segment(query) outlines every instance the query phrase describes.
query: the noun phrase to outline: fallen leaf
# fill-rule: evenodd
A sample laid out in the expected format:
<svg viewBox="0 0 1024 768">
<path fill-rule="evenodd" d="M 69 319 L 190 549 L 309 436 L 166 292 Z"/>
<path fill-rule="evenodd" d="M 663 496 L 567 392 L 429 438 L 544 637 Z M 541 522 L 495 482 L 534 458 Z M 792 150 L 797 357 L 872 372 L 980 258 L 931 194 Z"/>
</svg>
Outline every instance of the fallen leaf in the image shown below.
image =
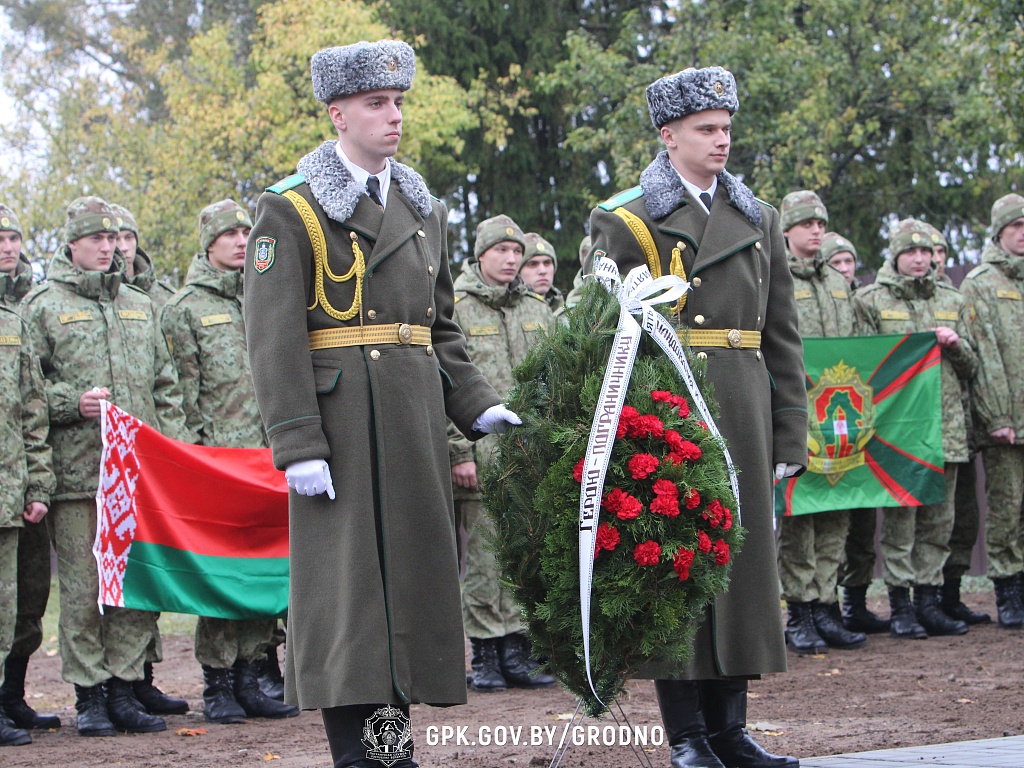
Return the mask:
<svg viewBox="0 0 1024 768">
<path fill-rule="evenodd" d="M 191 737 L 205 735 L 208 731 L 204 728 L 181 728 L 176 731 L 176 734 L 180 736 Z"/>
<path fill-rule="evenodd" d="M 975 701 L 967 698 L 963 698 L 959 699 L 956 699 L 957 703 L 966 704 L 971 704 L 976 703 Z"/>
<path fill-rule="evenodd" d="M 281 759 L 279 755 L 274 754 L 270 752 L 266 752 L 263 757 L 263 761 L 269 761 L 279 759 Z"/>
</svg>

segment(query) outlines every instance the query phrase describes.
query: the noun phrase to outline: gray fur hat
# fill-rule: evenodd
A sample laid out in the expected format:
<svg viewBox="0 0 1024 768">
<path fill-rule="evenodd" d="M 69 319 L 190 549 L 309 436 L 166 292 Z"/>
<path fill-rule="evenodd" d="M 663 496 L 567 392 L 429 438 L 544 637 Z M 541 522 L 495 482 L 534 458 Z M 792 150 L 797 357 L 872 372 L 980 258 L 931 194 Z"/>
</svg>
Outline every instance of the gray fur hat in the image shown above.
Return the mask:
<svg viewBox="0 0 1024 768">
<path fill-rule="evenodd" d="M 416 68 L 414 51 L 406 42 L 391 40 L 382 40 L 374 43 L 363 41 L 349 45 L 324 49 L 317 52 L 311 57 L 311 74 L 315 98 L 322 103 L 329 104 L 337 98 L 374 90 L 391 89 L 406 91 L 411 87 Z"/>
<path fill-rule="evenodd" d="M 693 113 L 715 109 L 724 109 L 735 115 L 739 107 L 735 77 L 723 67 L 714 66 L 701 69 L 689 68 L 661 78 L 646 88 L 646 95 L 653 124 L 658 129 L 669 122 Z"/>
</svg>

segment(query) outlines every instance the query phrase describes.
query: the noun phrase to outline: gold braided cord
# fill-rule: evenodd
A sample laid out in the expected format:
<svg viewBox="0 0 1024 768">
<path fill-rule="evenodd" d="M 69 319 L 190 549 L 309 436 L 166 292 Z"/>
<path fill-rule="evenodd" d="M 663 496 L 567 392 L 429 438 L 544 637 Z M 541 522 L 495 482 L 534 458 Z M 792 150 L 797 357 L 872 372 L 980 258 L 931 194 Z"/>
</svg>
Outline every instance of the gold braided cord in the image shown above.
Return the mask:
<svg viewBox="0 0 1024 768">
<path fill-rule="evenodd" d="M 671 274 L 679 277 L 685 281 L 686 279 L 686 274 L 681 255 L 681 249 L 677 246 L 671 251 L 670 270 Z M 685 306 L 688 294 L 684 294 L 673 308 L 673 313 L 680 314 Z"/>
<path fill-rule="evenodd" d="M 337 320 L 346 321 L 356 316 L 360 310 L 363 282 L 366 269 L 364 256 L 359 246 L 355 232 L 350 232 L 354 261 L 352 267 L 345 275 L 339 276 L 333 273 L 328 264 L 326 239 L 317 217 L 309 204 L 294 190 L 287 190 L 282 195 L 292 202 L 305 226 L 312 246 L 315 264 L 315 302 L 306 309 L 312 311 L 319 304 L 328 315 Z M 350 308 L 344 311 L 339 311 L 330 304 L 324 289 L 324 274 L 334 283 L 345 282 L 354 278 L 356 282 L 353 302 Z"/>
<path fill-rule="evenodd" d="M 621 206 L 614 211 L 626 224 L 634 235 L 646 258 L 650 272 L 653 278 L 658 278 L 662 275 L 660 259 L 656 246 L 650 232 L 642 220 Z"/>
</svg>

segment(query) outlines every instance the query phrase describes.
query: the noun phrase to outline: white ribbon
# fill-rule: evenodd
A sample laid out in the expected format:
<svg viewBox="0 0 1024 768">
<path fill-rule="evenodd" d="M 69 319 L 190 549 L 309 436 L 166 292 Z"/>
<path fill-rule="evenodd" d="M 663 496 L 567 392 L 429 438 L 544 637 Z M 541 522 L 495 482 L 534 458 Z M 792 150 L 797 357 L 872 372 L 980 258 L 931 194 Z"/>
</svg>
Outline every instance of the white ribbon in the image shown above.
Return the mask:
<svg viewBox="0 0 1024 768">
<path fill-rule="evenodd" d="M 669 275 L 654 279 L 646 266 L 633 268 L 622 282 L 617 266 L 612 260 L 602 257 L 594 264 L 594 275 L 605 289 L 614 295 L 620 303 L 620 316 L 591 429 L 583 468 L 580 500 L 579 539 L 580 601 L 586 671 L 591 689 L 598 701 L 590 666 L 590 612 L 594 558 L 599 517 L 606 475 L 641 336 L 641 328 L 649 334 L 669 358 L 681 376 L 698 411 L 714 438 L 720 439 L 721 435 L 699 390 L 674 327 L 654 308 L 660 304 L 677 302 L 689 289 L 689 283 L 677 276 Z M 738 479 L 727 448 L 725 458 L 736 503 L 737 522 L 740 520 Z M 641 325 L 632 316 L 641 315 Z"/>
</svg>

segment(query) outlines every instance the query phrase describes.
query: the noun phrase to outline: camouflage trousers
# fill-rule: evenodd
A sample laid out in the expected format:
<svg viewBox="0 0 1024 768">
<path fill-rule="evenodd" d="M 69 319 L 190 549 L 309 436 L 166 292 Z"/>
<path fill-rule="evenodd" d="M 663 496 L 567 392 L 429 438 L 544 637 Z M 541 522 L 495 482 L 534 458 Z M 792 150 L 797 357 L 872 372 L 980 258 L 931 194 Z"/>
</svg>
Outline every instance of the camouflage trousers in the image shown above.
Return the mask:
<svg viewBox="0 0 1024 768">
<path fill-rule="evenodd" d="M 58 637 L 63 679 L 69 683 L 85 686 L 93 686 L 114 677 L 133 682 L 142 678 L 146 649 L 153 635 L 157 614 L 146 611 L 107 607 L 101 616 L 97 604 L 99 587 L 96 563 L 92 551 L 96 530 L 96 503 L 94 499 L 55 501 L 45 519 L 57 552 L 60 613 Z"/>
<path fill-rule="evenodd" d="M 944 580 L 958 580 L 969 571 L 973 552 L 978 535 L 980 516 L 977 494 L 977 473 L 974 459 L 966 464 L 959 465 L 954 500 L 954 520 L 953 529 L 950 539 L 950 553 L 943 571 Z"/>
<path fill-rule="evenodd" d="M 862 508 L 849 510 L 849 526 L 844 551 L 844 561 L 840 568 L 840 582 L 843 587 L 854 587 L 870 585 L 873 577 L 876 558 L 875 545 L 875 538 L 877 526 L 877 508 Z"/>
<path fill-rule="evenodd" d="M 45 522 L 33 523 L 26 522 L 23 528 L 19 529 L 17 563 L 17 618 L 13 645 L 10 652 L 14 655 L 28 657 L 38 649 L 42 642 L 42 620 L 46 610 L 50 593 L 51 575 L 50 540 Z"/>
<path fill-rule="evenodd" d="M 788 602 L 812 602 L 817 600 L 827 605 L 835 602 L 839 566 L 842 558 L 849 524 L 847 511 L 829 512 L 781 518 L 777 557 L 783 597 Z"/>
<path fill-rule="evenodd" d="M 936 586 L 941 585 L 943 568 L 949 555 L 949 542 L 953 527 L 956 478 L 960 464 L 944 463 L 945 499 L 939 503 L 914 507 L 885 508 L 881 532 L 881 548 L 883 559 L 883 575 L 886 585 L 896 587 L 910 587 L 915 585 Z"/>
<path fill-rule="evenodd" d="M 263 657 L 272 640 L 277 623 L 276 619 L 231 620 L 205 617 L 199 617 L 194 634 L 194 650 L 195 658 L 200 664 L 220 669 L 230 668 L 236 660 L 250 662 Z"/>
<path fill-rule="evenodd" d="M 5 660 L 11 650 L 15 633 L 17 593 L 17 572 L 18 528 L 8 527 L 0 527 L 0 662 Z M 4 671 L 0 663 L 0 683 L 3 682 Z"/>
<path fill-rule="evenodd" d="M 462 608 L 465 630 L 467 637 L 480 639 L 497 638 L 522 631 L 521 611 L 508 591 L 500 586 L 499 573 L 494 555 L 487 548 L 487 538 L 494 533 L 493 523 L 484 511 L 482 502 L 478 500 L 456 500 L 455 503 L 468 532 L 466 547 L 466 571 L 462 592 Z"/>
<path fill-rule="evenodd" d="M 985 543 L 988 560 L 988 575 L 992 578 L 1006 578 L 1022 572 L 1024 568 L 1024 526 L 1021 521 L 1024 508 L 1024 446 L 991 446 L 983 451 L 986 480 L 987 514 Z"/>
</svg>

